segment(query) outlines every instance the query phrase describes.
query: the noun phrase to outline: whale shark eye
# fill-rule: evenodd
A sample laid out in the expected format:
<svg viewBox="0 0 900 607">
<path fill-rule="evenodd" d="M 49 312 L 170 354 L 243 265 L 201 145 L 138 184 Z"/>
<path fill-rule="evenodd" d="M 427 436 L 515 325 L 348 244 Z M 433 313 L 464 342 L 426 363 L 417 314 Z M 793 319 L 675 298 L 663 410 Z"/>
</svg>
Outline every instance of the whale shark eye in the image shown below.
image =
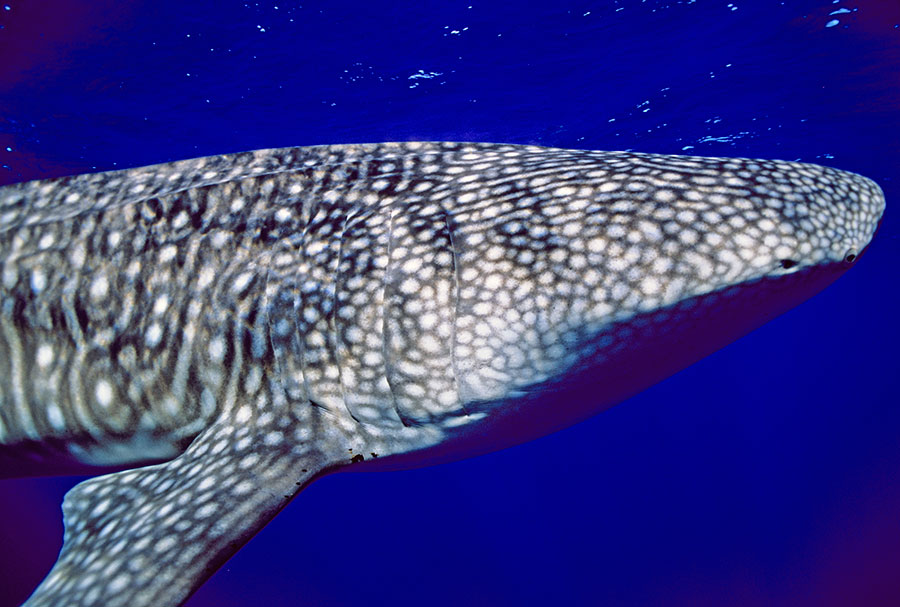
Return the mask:
<svg viewBox="0 0 900 607">
<path fill-rule="evenodd" d="M 855 251 L 851 249 L 845 254 L 844 258 L 844 262 L 848 264 L 852 264 L 857 258 L 857 255 Z"/>
<path fill-rule="evenodd" d="M 781 259 L 780 262 L 781 267 L 785 269 L 790 269 L 795 267 L 798 265 L 797 261 L 790 259 Z"/>
</svg>

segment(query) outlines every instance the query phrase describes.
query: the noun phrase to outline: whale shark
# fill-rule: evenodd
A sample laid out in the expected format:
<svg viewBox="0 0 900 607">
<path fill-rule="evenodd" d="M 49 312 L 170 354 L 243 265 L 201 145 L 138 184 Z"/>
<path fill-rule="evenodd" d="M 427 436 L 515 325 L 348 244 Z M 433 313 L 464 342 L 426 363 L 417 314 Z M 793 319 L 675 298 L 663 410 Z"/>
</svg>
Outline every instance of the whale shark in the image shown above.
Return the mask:
<svg viewBox="0 0 900 607">
<path fill-rule="evenodd" d="M 75 486 L 63 499 L 64 541 L 57 561 L 25 606 L 178 606 L 312 481 L 332 472 L 408 468 L 464 458 L 528 441 L 582 421 L 690 365 L 814 295 L 856 264 L 874 236 L 886 205 L 879 185 L 855 173 L 799 162 L 560 149 L 492 143 L 407 142 L 266 149 L 0 187 L 0 477 L 81 473 L 95 476 Z"/>
</svg>

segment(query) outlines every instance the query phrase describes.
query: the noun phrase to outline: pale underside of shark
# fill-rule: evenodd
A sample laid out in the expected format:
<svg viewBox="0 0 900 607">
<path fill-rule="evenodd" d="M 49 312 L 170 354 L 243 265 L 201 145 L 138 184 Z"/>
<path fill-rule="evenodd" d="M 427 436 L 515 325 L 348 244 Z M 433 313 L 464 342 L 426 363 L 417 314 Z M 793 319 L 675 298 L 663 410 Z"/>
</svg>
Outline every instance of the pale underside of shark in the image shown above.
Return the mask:
<svg viewBox="0 0 900 607">
<path fill-rule="evenodd" d="M 315 477 L 337 470 L 416 466 L 492 451 L 564 428 L 620 401 L 712 352 L 821 290 L 854 263 L 873 237 L 885 205 L 879 186 L 857 174 L 796 162 L 568 150 L 478 143 L 388 143 L 265 150 L 0 187 L 0 476 L 120 469 L 78 484 L 64 499 L 65 541 L 57 562 L 26 605 L 178 606 Z"/>
</svg>

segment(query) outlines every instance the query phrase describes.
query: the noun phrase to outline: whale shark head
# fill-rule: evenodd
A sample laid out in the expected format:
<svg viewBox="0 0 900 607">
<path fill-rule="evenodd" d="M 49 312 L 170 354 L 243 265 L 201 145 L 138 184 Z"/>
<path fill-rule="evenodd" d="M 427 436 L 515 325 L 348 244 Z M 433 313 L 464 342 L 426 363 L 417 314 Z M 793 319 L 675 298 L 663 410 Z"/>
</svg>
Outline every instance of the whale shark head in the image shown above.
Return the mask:
<svg viewBox="0 0 900 607">
<path fill-rule="evenodd" d="M 682 162 L 687 166 L 708 166 L 717 164 L 715 176 L 691 175 L 686 179 L 694 185 L 682 191 L 682 200 L 670 207 L 682 224 L 673 230 L 684 246 L 683 255 L 691 258 L 700 278 L 709 277 L 709 287 L 716 288 L 759 278 L 782 276 L 808 269 L 828 267 L 839 274 L 855 262 L 874 236 L 885 206 L 883 193 L 874 182 L 857 174 L 821 166 L 791 162 L 750 160 L 685 158 Z M 659 197 L 662 190 L 656 190 L 654 196 Z"/>
<path fill-rule="evenodd" d="M 476 427 L 460 420 L 457 432 L 465 439 L 441 445 L 434 458 L 418 456 L 419 461 L 447 460 L 529 440 L 586 418 L 621 401 L 724 346 L 814 295 L 855 264 L 874 236 L 886 203 L 878 185 L 861 175 L 821 166 L 786 161 L 666 156 L 644 154 L 543 150 L 533 162 L 521 159 L 477 197 L 460 195 L 465 204 L 452 206 L 460 291 L 456 351 L 460 397 L 467 403 L 460 416 L 485 415 Z"/>
</svg>

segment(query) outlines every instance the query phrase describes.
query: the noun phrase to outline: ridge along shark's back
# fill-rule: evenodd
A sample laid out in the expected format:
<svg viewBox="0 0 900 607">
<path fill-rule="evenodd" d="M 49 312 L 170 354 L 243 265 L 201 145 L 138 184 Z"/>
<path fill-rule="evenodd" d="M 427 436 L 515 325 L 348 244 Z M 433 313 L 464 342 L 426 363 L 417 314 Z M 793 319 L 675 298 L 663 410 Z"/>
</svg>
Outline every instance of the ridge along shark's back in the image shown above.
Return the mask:
<svg viewBox="0 0 900 607">
<path fill-rule="evenodd" d="M 496 449 L 554 431 L 611 406 L 729 342 L 817 292 L 857 261 L 875 231 L 885 204 L 879 187 L 863 177 L 829 168 L 781 161 L 699 158 L 468 143 L 404 143 L 265 150 L 0 188 L 0 443 L 8 474 L 24 469 L 52 472 L 74 466 L 126 466 L 149 461 L 172 461 L 85 481 L 65 497 L 66 539 L 60 559 L 28 604 L 167 605 L 183 600 L 315 476 L 336 469 L 420 465 Z"/>
</svg>

